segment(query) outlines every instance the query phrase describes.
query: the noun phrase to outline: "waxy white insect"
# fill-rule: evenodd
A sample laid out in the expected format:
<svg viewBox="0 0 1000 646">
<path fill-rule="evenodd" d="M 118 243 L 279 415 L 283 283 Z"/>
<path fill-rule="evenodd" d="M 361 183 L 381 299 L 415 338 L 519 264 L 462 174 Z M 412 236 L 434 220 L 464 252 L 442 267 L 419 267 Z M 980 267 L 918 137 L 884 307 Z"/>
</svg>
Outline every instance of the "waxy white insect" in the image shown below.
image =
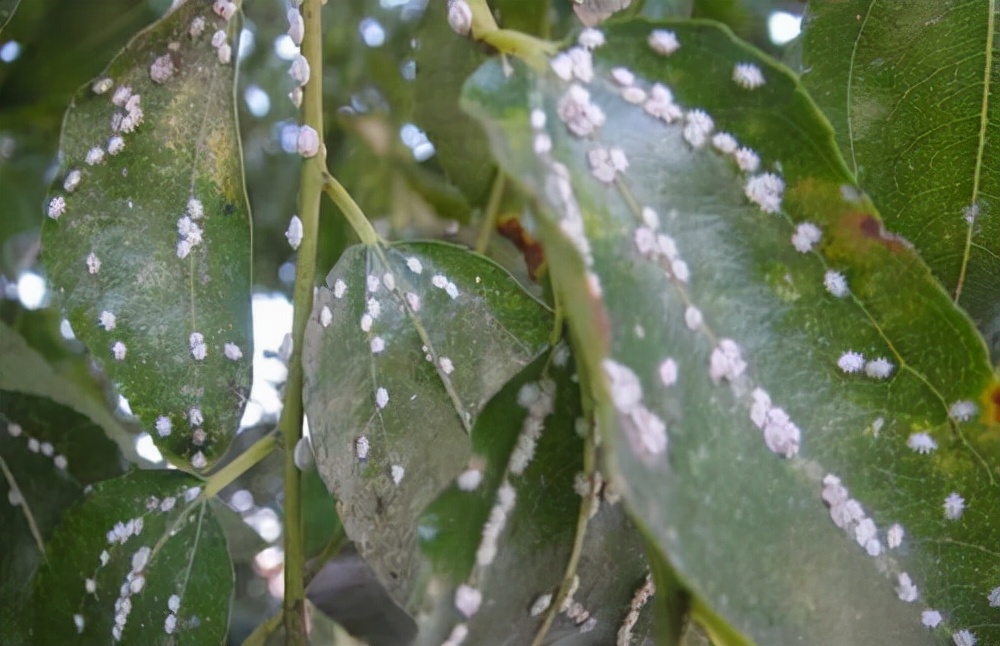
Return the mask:
<svg viewBox="0 0 1000 646">
<path fill-rule="evenodd" d="M 732 135 L 726 132 L 719 132 L 712 136 L 712 144 L 715 149 L 724 154 L 732 154 L 738 149 L 738 142 Z"/>
<path fill-rule="evenodd" d="M 243 356 L 241 348 L 237 345 L 230 342 L 224 343 L 224 355 L 229 359 L 233 361 L 239 361 Z"/>
<path fill-rule="evenodd" d="M 95 146 L 88 150 L 85 157 L 85 163 L 91 166 L 97 165 L 103 163 L 105 159 L 105 153 L 102 148 Z"/>
<path fill-rule="evenodd" d="M 455 608 L 467 618 L 473 616 L 479 610 L 482 600 L 482 592 L 475 588 L 466 584 L 460 584 L 456 590 L 455 597 Z"/>
<path fill-rule="evenodd" d="M 956 421 L 969 421 L 978 411 L 978 407 L 973 401 L 967 400 L 953 402 L 949 409 L 949 417 Z"/>
<path fill-rule="evenodd" d="M 172 429 L 172 423 L 168 416 L 159 416 L 155 422 L 155 430 L 160 437 L 167 437 L 171 435 Z"/>
<path fill-rule="evenodd" d="M 678 120 L 684 116 L 684 112 L 679 106 L 674 103 L 672 92 L 665 86 L 657 82 L 650 88 L 649 99 L 643 104 L 643 108 L 646 113 L 666 123 L 672 123 Z"/>
<path fill-rule="evenodd" d="M 65 212 L 66 208 L 65 199 L 61 196 L 55 196 L 50 200 L 47 211 L 47 214 L 49 218 L 56 220 Z"/>
<path fill-rule="evenodd" d="M 207 346 L 205 342 L 204 337 L 200 332 L 192 332 L 189 337 L 189 344 L 192 357 L 196 360 L 200 361 L 206 358 L 207 354 Z"/>
<path fill-rule="evenodd" d="M 606 40 L 604 34 L 600 30 L 593 28 L 587 28 L 582 31 L 578 37 L 578 44 L 588 49 L 595 49 L 605 44 Z"/>
<path fill-rule="evenodd" d="M 395 464 L 390 467 L 390 475 L 392 480 L 395 485 L 399 485 L 405 475 L 405 468 L 401 465 Z"/>
<path fill-rule="evenodd" d="M 822 237 L 822 233 L 818 226 L 809 222 L 804 222 L 797 225 L 795 232 L 792 236 L 791 241 L 795 249 L 801 253 L 806 253 L 812 250 L 815 244 L 819 242 Z"/>
<path fill-rule="evenodd" d="M 416 274 L 421 274 L 423 269 L 421 261 L 416 257 L 407 257 L 406 264 L 410 271 Z"/>
<path fill-rule="evenodd" d="M 200 426 L 204 423 L 204 417 L 202 412 L 199 407 L 191 407 L 188 411 L 188 415 L 187 415 L 189 424 L 193 427 Z"/>
<path fill-rule="evenodd" d="M 297 86 L 288 93 L 288 97 L 290 101 L 296 108 L 300 108 L 302 103 L 303 95 L 303 89 L 299 86 Z"/>
<path fill-rule="evenodd" d="M 299 154 L 306 158 L 310 158 L 316 155 L 319 151 L 320 143 L 317 131 L 307 124 L 300 127 L 297 139 L 297 149 Z"/>
<path fill-rule="evenodd" d="M 591 102 L 590 93 L 584 88 L 577 84 L 572 84 L 557 103 L 557 113 L 559 117 L 573 134 L 582 137 L 588 136 L 605 124 L 606 117 L 602 110 L 595 104 Z"/>
<path fill-rule="evenodd" d="M 917 432 L 910 435 L 907 440 L 907 446 L 912 450 L 921 454 L 926 454 L 930 453 L 938 448 L 937 442 L 926 432 Z"/>
<path fill-rule="evenodd" d="M 952 640 L 955 646 L 977 646 L 978 640 L 972 632 L 966 629 L 954 632 L 952 635 Z"/>
<path fill-rule="evenodd" d="M 112 344 L 111 349 L 112 354 L 115 360 L 121 361 L 125 359 L 127 352 L 127 348 L 125 344 L 121 341 L 117 341 Z"/>
<path fill-rule="evenodd" d="M 685 116 L 685 125 L 683 131 L 683 135 L 686 141 L 693 147 L 697 149 L 703 147 L 714 129 L 714 122 L 708 114 L 702 110 L 698 109 L 694 109 L 687 112 Z"/>
<path fill-rule="evenodd" d="M 125 140 L 119 135 L 115 135 L 108 140 L 107 147 L 107 152 L 113 156 L 117 155 L 123 151 L 125 147 Z"/>
<path fill-rule="evenodd" d="M 686 262 L 680 258 L 676 258 L 671 261 L 670 268 L 674 278 L 683 283 L 687 283 L 690 277 L 690 271 Z"/>
<path fill-rule="evenodd" d="M 498 490 L 495 503 L 483 528 L 481 541 L 476 553 L 477 563 L 481 566 L 491 565 L 497 553 L 497 542 L 505 526 L 509 513 L 513 510 L 516 500 L 516 490 L 505 480 Z"/>
<path fill-rule="evenodd" d="M 164 632 L 169 635 L 174 633 L 176 629 L 177 623 L 177 616 L 174 614 L 168 614 L 164 621 Z"/>
<path fill-rule="evenodd" d="M 751 63 L 739 63 L 734 66 L 732 79 L 736 84 L 745 89 L 752 90 L 757 88 L 765 84 L 765 79 L 763 74 L 759 67 Z"/>
<path fill-rule="evenodd" d="M 992 589 L 988 596 L 988 602 L 991 607 L 1000 607 L 1000 585 Z"/>
<path fill-rule="evenodd" d="M 190 197 L 186 206 L 186 211 L 189 217 L 193 220 L 200 220 L 204 215 L 204 207 L 202 202 L 194 197 Z"/>
<path fill-rule="evenodd" d="M 849 288 L 845 276 L 841 273 L 834 270 L 827 270 L 824 275 L 824 287 L 830 294 L 837 298 L 845 298 L 849 293 Z"/>
<path fill-rule="evenodd" d="M 912 581 L 908 573 L 902 572 L 897 576 L 898 585 L 896 589 L 899 600 L 909 603 L 917 600 L 919 593 L 917 586 Z"/>
<path fill-rule="evenodd" d="M 308 83 L 310 76 L 310 66 L 308 61 L 303 55 L 299 54 L 293 60 L 290 66 L 288 73 L 299 86 L 304 86 Z"/>
<path fill-rule="evenodd" d="M 130 87 L 131 86 L 123 85 L 117 88 L 112 96 L 112 103 L 115 105 L 120 107 L 125 105 L 132 95 L 132 91 Z"/>
<path fill-rule="evenodd" d="M 951 492 L 946 498 L 943 504 L 944 515 L 947 520 L 957 520 L 963 515 L 966 505 L 964 498 L 956 492 Z"/>
<path fill-rule="evenodd" d="M 476 468 L 469 468 L 460 474 L 456 480 L 456 482 L 459 488 L 464 491 L 472 491 L 476 489 L 482 481 L 483 475 L 481 470 Z"/>
<path fill-rule="evenodd" d="M 383 387 L 380 387 L 376 389 L 375 400 L 378 409 L 384 409 L 387 405 L 389 401 L 389 395 L 387 389 Z"/>
<path fill-rule="evenodd" d="M 841 355 L 837 362 L 838 367 L 844 372 L 850 374 L 859 372 L 863 370 L 865 365 L 865 360 L 863 354 L 850 350 Z"/>
<path fill-rule="evenodd" d="M 674 32 L 668 30 L 658 29 L 654 29 L 650 34 L 647 40 L 648 45 L 656 52 L 662 55 L 668 56 L 674 53 L 680 48 L 680 44 Z"/>
<path fill-rule="evenodd" d="M 192 467 L 199 470 L 205 468 L 207 465 L 207 459 L 201 451 L 197 451 L 192 457 L 190 462 Z"/>
<path fill-rule="evenodd" d="M 85 620 L 83 614 L 74 614 L 73 617 L 74 624 L 77 630 L 78 634 L 82 633 L 85 627 Z"/>
<path fill-rule="evenodd" d="M 444 374 L 449 375 L 454 371 L 454 367 L 453 363 L 450 358 L 446 357 L 441 357 L 439 361 L 439 365 L 441 369 Z"/>
<path fill-rule="evenodd" d="M 164 83 L 172 77 L 176 71 L 172 57 L 168 54 L 164 54 L 154 60 L 149 70 L 151 80 L 158 84 Z"/>
<path fill-rule="evenodd" d="M 334 298 L 340 299 L 344 296 L 347 290 L 347 285 L 342 279 L 338 278 L 335 281 L 333 288 Z"/>
<path fill-rule="evenodd" d="M 709 375 L 713 382 L 717 384 L 723 379 L 731 381 L 742 375 L 747 366 L 741 355 L 741 350 L 737 343 L 731 339 L 723 338 L 718 343 L 710 355 L 709 370 Z"/>
<path fill-rule="evenodd" d="M 68 467 L 68 462 L 66 457 L 62 455 L 57 455 L 53 457 L 53 462 L 56 467 L 60 469 L 64 470 Z"/>
<path fill-rule="evenodd" d="M 448 0 L 447 17 L 449 25 L 454 32 L 463 36 L 468 36 L 471 32 L 473 21 L 473 16 L 471 8 L 465 0 Z"/>
<path fill-rule="evenodd" d="M 760 163 L 760 159 L 756 152 L 746 147 L 740 147 L 733 153 L 733 157 L 736 161 L 739 168 L 744 172 L 752 173 L 758 170 Z"/>
<path fill-rule="evenodd" d="M 902 525 L 896 523 L 891 525 L 887 531 L 886 545 L 890 549 L 894 549 L 900 546 L 902 542 L 905 533 Z"/>
<path fill-rule="evenodd" d="M 302 241 L 304 233 L 303 230 L 303 224 L 301 220 L 297 215 L 293 215 L 290 220 L 285 235 L 289 245 L 294 250 L 298 249 Z"/>
<path fill-rule="evenodd" d="M 230 0 L 216 0 L 213 4 L 213 10 L 215 13 L 226 21 L 229 21 L 235 14 L 237 10 L 236 4 Z"/>
<path fill-rule="evenodd" d="M 304 35 L 304 22 L 301 12 L 296 8 L 290 8 L 286 13 L 289 26 L 287 33 L 290 38 L 296 46 L 301 46 Z"/>
<path fill-rule="evenodd" d="M 628 166 L 628 162 L 622 149 L 607 149 L 602 147 L 598 147 L 588 151 L 587 158 L 593 175 L 600 181 L 607 183 L 613 182 L 617 172 L 624 172 Z"/>
<path fill-rule="evenodd" d="M 935 628 L 942 622 L 943 618 L 940 612 L 936 610 L 931 609 L 929 610 L 924 610 L 921 614 L 921 621 L 924 626 L 930 628 Z"/>
<path fill-rule="evenodd" d="M 635 75 L 628 69 L 624 67 L 616 67 L 611 70 L 610 73 L 613 80 L 618 84 L 625 87 L 633 85 L 635 81 Z"/>
<path fill-rule="evenodd" d="M 659 376 L 664 386 L 669 387 L 677 383 L 678 375 L 678 368 L 674 358 L 666 358 L 660 365 L 658 369 Z"/>
<path fill-rule="evenodd" d="M 217 48 L 217 57 L 220 63 L 225 65 L 231 63 L 232 51 L 231 46 L 226 42 Z"/>
<path fill-rule="evenodd" d="M 71 193 L 79 186 L 81 179 L 81 170 L 74 169 L 69 172 L 64 180 L 63 186 L 64 190 Z"/>
<path fill-rule="evenodd" d="M 94 93 L 100 96 L 110 90 L 113 85 L 112 78 L 104 77 L 94 82 L 91 88 Z"/>
<path fill-rule="evenodd" d="M 321 310 L 320 315 L 320 322 L 323 327 L 326 328 L 332 323 L 333 317 L 332 312 L 329 307 L 324 305 Z"/>
<path fill-rule="evenodd" d="M 895 366 L 884 357 L 879 357 L 866 363 L 864 369 L 866 376 L 877 379 L 886 379 L 893 373 Z"/>
<path fill-rule="evenodd" d="M 204 18 L 200 16 L 196 16 L 190 24 L 188 32 L 191 38 L 197 38 L 204 31 L 206 24 Z"/>
<path fill-rule="evenodd" d="M 378 354 L 385 350 L 385 342 L 382 337 L 376 336 L 371 340 L 370 345 L 370 349 L 373 354 Z"/>
<path fill-rule="evenodd" d="M 690 304 L 685 311 L 685 322 L 688 328 L 693 331 L 701 327 L 703 320 L 702 312 L 696 307 Z"/>
<path fill-rule="evenodd" d="M 744 187 L 744 192 L 747 198 L 766 213 L 777 213 L 781 210 L 781 206 L 785 185 L 783 180 L 778 176 L 772 173 L 765 173 L 749 177 Z"/>
</svg>

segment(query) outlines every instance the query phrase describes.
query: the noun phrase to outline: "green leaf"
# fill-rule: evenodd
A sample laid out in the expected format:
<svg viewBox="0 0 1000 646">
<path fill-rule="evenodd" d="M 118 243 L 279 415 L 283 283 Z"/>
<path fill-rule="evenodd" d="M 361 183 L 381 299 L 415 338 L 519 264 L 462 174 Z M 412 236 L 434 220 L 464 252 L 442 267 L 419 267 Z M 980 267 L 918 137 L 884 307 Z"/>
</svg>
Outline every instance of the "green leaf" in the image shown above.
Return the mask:
<svg viewBox="0 0 1000 646">
<path fill-rule="evenodd" d="M 0 364 L 0 390 L 40 396 L 67 407 L 87 417 L 102 427 L 109 438 L 116 442 L 122 453 L 132 461 L 138 461 L 134 446 L 134 435 L 125 428 L 104 400 L 102 385 L 92 376 L 84 358 L 71 353 L 62 341 L 47 333 L 47 312 L 26 312 L 24 322 L 33 324 L 24 331 L 34 335 L 35 339 L 26 339 L 0 320 L 0 356 L 5 358 Z M 48 354 L 44 356 L 28 343 L 32 341 Z"/>
<path fill-rule="evenodd" d="M 804 83 L 834 125 L 841 151 L 863 187 L 878 204 L 888 227 L 913 243 L 956 302 L 966 309 L 986 337 L 995 361 L 1000 357 L 1000 165 L 1000 44 L 997 1 L 945 3 L 925 0 L 903 3 L 851 3 L 812 1 L 804 27 Z"/>
<path fill-rule="evenodd" d="M 419 609 L 420 644 L 440 644 L 461 624 L 467 643 L 495 643 L 499 634 L 510 643 L 531 644 L 548 612 L 565 577 L 577 538 L 581 541 L 578 565 L 574 568 L 578 585 L 571 600 L 562 605 L 544 643 L 575 644 L 612 644 L 630 608 L 630 602 L 648 574 L 641 538 L 627 518 L 612 485 L 604 483 L 599 473 L 585 476 L 584 439 L 579 430 L 591 437 L 584 421 L 579 389 L 567 347 L 563 346 L 541 357 L 510 381 L 485 407 L 472 432 L 472 452 L 466 471 L 425 509 L 416 530 L 425 559 L 425 586 L 412 604 Z M 639 614 L 643 621 L 630 632 L 635 643 L 642 643 L 651 629 L 650 612 Z M 459 606 L 479 596 L 479 609 L 466 619 Z M 580 514 L 596 513 L 580 526 Z"/>
<path fill-rule="evenodd" d="M 12 18 L 19 4 L 20 0 L 0 0 L 0 33 L 3 29 Z"/>
<path fill-rule="evenodd" d="M 234 575 L 223 534 L 205 500 L 200 497 L 200 480 L 176 471 L 140 471 L 96 485 L 93 494 L 67 514 L 46 549 L 46 564 L 39 570 L 32 599 L 35 643 L 105 644 L 112 642 L 143 644 L 220 644 L 225 636 Z"/>
<path fill-rule="evenodd" d="M 0 643 L 29 643 L 30 621 L 25 612 L 30 594 L 30 585 L 48 540 L 69 507 L 83 497 L 85 485 L 121 474 L 124 459 L 112 441 L 106 438 L 102 429 L 81 415 L 48 399 L 0 390 L 0 473 L 0 502 L 0 528 L 0 578 L 4 583 L 0 590 L 0 604 L 5 610 L 0 615 Z"/>
<path fill-rule="evenodd" d="M 1000 575 L 1000 526 L 995 522 L 1000 452 L 996 382 L 981 338 L 905 242 L 884 231 L 873 205 L 860 195 L 833 142 L 831 129 L 789 71 L 710 23 L 631 21 L 605 28 L 606 45 L 594 51 L 594 76 L 585 97 L 550 72 L 540 75 L 519 66 L 507 77 L 498 64 L 487 64 L 466 84 L 464 105 L 486 125 L 501 166 L 538 198 L 543 210 L 538 224 L 556 288 L 566 309 L 583 373 L 597 398 L 599 423 L 614 453 L 605 468 L 628 483 L 623 489 L 638 519 L 708 612 L 716 612 L 756 643 L 933 643 L 968 628 L 986 643 L 1000 639 L 989 597 Z M 894 368 L 885 380 L 844 371 L 837 365 L 848 350 L 888 359 Z M 825 488 L 839 518 L 850 495 L 877 531 L 874 544 L 857 516 L 838 529 L 822 497 Z M 748 153 L 724 154 L 732 142 L 706 131 L 705 116 L 759 155 L 761 168 L 752 170 Z M 800 253 L 790 240 L 807 221 L 823 235 L 819 242 Z M 634 72 L 642 106 L 624 100 L 619 66 Z M 747 88 L 733 82 L 737 63 L 754 63 L 766 84 L 752 89 L 754 74 L 740 74 Z M 958 520 L 946 519 L 942 505 L 953 491 L 967 504 Z M 672 55 L 660 55 L 647 44 L 651 36 L 667 52 L 670 36 L 653 30 L 670 30 L 680 46 Z M 922 610 L 940 610 L 944 620 L 934 632 L 922 626 Z M 823 286 L 842 272 L 849 292 L 837 297 Z M 904 531 L 900 546 L 889 549 L 888 529 L 898 523 Z M 903 573 L 916 585 L 918 601 L 906 604 L 911 591 L 898 580 Z M 917 453 L 923 432 L 936 444 L 935 452 Z M 588 138 L 572 135 L 560 113 L 580 131 L 594 126 Z M 981 400 L 984 415 L 960 415 Z M 596 105 L 607 119 L 590 121 Z M 655 81 L 674 91 L 652 93 Z"/>
<path fill-rule="evenodd" d="M 345 252 L 317 294 L 303 349 L 305 377 L 304 397 L 318 471 L 335 496 L 345 531 L 397 601 L 404 603 L 414 582 L 416 539 L 412 529 L 420 512 L 463 468 L 470 451 L 468 433 L 485 403 L 506 381 L 544 349 L 551 324 L 550 312 L 518 286 L 506 271 L 490 261 L 458 247 L 441 243 L 403 243 L 385 247 L 353 246 Z"/>
<path fill-rule="evenodd" d="M 43 225 L 43 255 L 54 287 L 62 296 L 67 318 L 126 396 L 162 451 L 201 470 L 212 464 L 225 449 L 237 427 L 243 404 L 239 389 L 249 387 L 252 352 L 250 330 L 250 223 L 243 186 L 240 149 L 233 97 L 234 65 L 220 62 L 222 47 L 235 48 L 239 25 L 236 19 L 226 24 L 212 13 L 208 2 L 189 2 L 137 36 L 96 82 L 80 91 L 66 116 L 61 142 L 62 166 L 46 207 L 50 216 Z M 226 42 L 217 49 L 212 42 L 220 31 Z"/>
</svg>

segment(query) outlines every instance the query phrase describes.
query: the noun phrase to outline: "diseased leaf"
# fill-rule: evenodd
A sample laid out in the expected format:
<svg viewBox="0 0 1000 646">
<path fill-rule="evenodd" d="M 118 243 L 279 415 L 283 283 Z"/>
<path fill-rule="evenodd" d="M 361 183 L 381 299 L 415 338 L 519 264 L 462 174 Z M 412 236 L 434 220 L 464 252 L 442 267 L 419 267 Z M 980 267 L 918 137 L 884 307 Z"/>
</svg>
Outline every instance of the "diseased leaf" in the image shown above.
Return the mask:
<svg viewBox="0 0 1000 646">
<path fill-rule="evenodd" d="M 628 483 L 623 489 L 637 518 L 704 607 L 700 621 L 714 610 L 756 643 L 941 643 L 968 629 L 985 644 L 1000 639 L 995 609 L 990 606 L 1000 576 L 998 506 L 1000 451 L 998 388 L 982 339 L 905 242 L 885 230 L 873 205 L 859 193 L 834 144 L 832 131 L 789 71 L 712 24 L 632 21 L 607 26 L 593 56 L 592 81 L 586 51 L 552 65 L 572 82 L 517 66 L 509 77 L 496 62 L 483 66 L 465 87 L 465 106 L 485 124 L 502 167 L 536 196 L 543 208 L 539 227 L 555 285 L 567 311 L 581 369 L 597 398 L 599 423 L 614 453 L 605 468 Z"/>
<path fill-rule="evenodd" d="M 648 574 L 641 538 L 618 503 L 618 492 L 597 473 L 588 479 L 584 472 L 584 435 L 591 436 L 582 416 L 579 388 L 566 346 L 542 356 L 510 381 L 485 407 L 472 431 L 472 453 L 467 466 L 454 483 L 426 508 L 416 527 L 425 561 L 424 588 L 414 595 L 421 631 L 417 644 L 440 644 L 456 631 L 467 633 L 466 643 L 505 643 L 532 644 L 546 614 L 559 609 L 551 606 L 564 579 L 577 535 L 581 505 L 594 514 L 584 528 L 575 593 L 560 608 L 544 643 L 549 644 L 612 644 L 630 610 L 630 602 Z M 639 626 L 629 631 L 634 644 L 644 644 L 651 630 L 648 611 Z"/>
<path fill-rule="evenodd" d="M 143 644 L 220 644 L 225 636 L 234 575 L 223 535 L 205 500 L 200 497 L 200 480 L 176 471 L 141 471 L 97 484 L 91 496 L 67 514 L 46 549 L 46 561 L 36 579 L 33 600 L 33 635 L 37 644 L 104 644 L 117 642 Z"/>
<path fill-rule="evenodd" d="M 347 534 L 398 602 L 406 603 L 414 583 L 416 539 L 415 522 L 422 510 L 462 469 L 470 453 L 468 434 L 483 406 L 503 384 L 544 349 L 552 321 L 547 308 L 523 291 L 506 271 L 487 259 L 446 243 L 414 243 L 380 247 L 356 246 L 348 249 L 327 278 L 328 288 L 319 289 L 303 347 L 305 378 L 304 395 L 318 471 L 337 499 L 338 510 Z"/>
<path fill-rule="evenodd" d="M 970 314 L 986 338 L 995 362 L 1000 356 L 1000 50 L 996 0 L 973 2 L 925 0 L 901 3 L 811 1 L 804 26 L 804 84 L 833 124 L 840 149 L 861 185 L 877 203 L 888 227 L 911 241 L 951 295 Z"/>
<path fill-rule="evenodd" d="M 67 318 L 125 395 L 161 450 L 199 470 L 207 467 L 224 451 L 237 427 L 243 404 L 240 389 L 249 387 L 252 351 L 250 332 L 250 223 L 243 187 L 240 149 L 233 100 L 234 69 L 232 59 L 239 20 L 226 23 L 211 12 L 211 2 L 190 1 L 138 35 L 96 82 L 80 91 L 66 116 L 61 143 L 62 167 L 46 205 L 48 217 L 43 226 L 43 254 L 55 290 L 61 294 Z"/>
<path fill-rule="evenodd" d="M 0 642 L 7 644 L 30 643 L 30 619 L 27 612 L 32 579 L 41 560 L 45 545 L 68 508 L 83 497 L 85 485 L 121 474 L 124 462 L 121 454 L 99 426 L 72 410 L 44 398 L 0 390 L 0 528 L 0 580 L 4 581 L 0 589 Z"/>
</svg>

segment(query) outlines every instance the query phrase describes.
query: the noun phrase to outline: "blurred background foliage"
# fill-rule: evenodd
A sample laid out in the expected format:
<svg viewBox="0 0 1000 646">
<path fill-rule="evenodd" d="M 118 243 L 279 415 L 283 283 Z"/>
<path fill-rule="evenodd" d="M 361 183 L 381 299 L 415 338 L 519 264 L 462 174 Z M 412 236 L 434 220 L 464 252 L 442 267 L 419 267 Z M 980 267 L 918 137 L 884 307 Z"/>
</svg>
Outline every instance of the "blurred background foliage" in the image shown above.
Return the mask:
<svg viewBox="0 0 1000 646">
<path fill-rule="evenodd" d="M 452 33 L 445 22 L 445 0 L 329 0 L 324 9 L 324 103 L 328 165 L 386 238 L 444 238 L 470 245 L 487 242 L 483 249 L 536 292 L 520 249 L 501 235 L 482 236 L 483 214 L 492 196 L 501 230 L 516 238 L 531 227 L 530 205 L 506 183 L 497 185 L 496 171 L 480 128 L 460 111 L 457 100 L 463 80 L 493 53 Z M 59 345 L 57 304 L 44 289 L 44 266 L 36 265 L 44 194 L 56 171 L 60 122 L 75 90 L 98 75 L 112 57 L 139 31 L 170 9 L 170 0 L 0 0 L 0 292 L 5 322 L 35 320 L 33 336 Z M 274 355 L 291 322 L 290 296 L 295 258 L 283 235 L 296 206 L 300 157 L 294 153 L 298 111 L 287 98 L 294 85 L 286 70 L 298 50 L 286 35 L 287 0 L 244 0 L 245 23 L 239 46 L 240 76 L 237 91 L 247 189 L 254 220 L 255 382 L 243 428 L 230 453 L 234 455 L 275 427 L 285 366 Z M 724 22 L 740 36 L 796 68 L 798 28 L 804 3 L 796 0 L 572 0 L 492 0 L 498 24 L 562 42 L 581 24 L 627 4 L 624 13 L 649 17 L 692 16 Z M 230 510 L 221 516 L 237 566 L 236 598 L 231 619 L 230 643 L 238 644 L 279 607 L 281 584 L 281 458 L 275 453 L 219 496 Z M 344 539 L 334 505 L 313 467 L 305 476 L 308 556 L 338 555 L 324 565 L 317 561 L 309 594 L 316 607 L 374 646 L 404 643 L 415 628 L 404 612 L 394 605 Z M 330 201 L 322 201 L 319 275 L 324 277 L 355 236 Z M 139 434 L 137 449 L 151 464 L 159 460 L 147 435 Z"/>
</svg>

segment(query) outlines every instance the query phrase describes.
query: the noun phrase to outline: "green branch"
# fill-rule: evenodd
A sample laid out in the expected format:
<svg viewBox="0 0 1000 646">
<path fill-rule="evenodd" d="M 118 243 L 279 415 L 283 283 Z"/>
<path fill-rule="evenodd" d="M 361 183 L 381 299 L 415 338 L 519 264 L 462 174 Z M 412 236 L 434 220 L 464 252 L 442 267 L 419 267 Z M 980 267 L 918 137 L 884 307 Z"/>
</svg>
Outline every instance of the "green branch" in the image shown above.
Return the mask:
<svg viewBox="0 0 1000 646">
<path fill-rule="evenodd" d="M 269 433 L 242 452 L 233 460 L 211 476 L 205 485 L 201 497 L 207 500 L 215 496 L 224 488 L 241 476 L 271 453 L 276 445 L 276 438 L 274 433 Z"/>
</svg>

